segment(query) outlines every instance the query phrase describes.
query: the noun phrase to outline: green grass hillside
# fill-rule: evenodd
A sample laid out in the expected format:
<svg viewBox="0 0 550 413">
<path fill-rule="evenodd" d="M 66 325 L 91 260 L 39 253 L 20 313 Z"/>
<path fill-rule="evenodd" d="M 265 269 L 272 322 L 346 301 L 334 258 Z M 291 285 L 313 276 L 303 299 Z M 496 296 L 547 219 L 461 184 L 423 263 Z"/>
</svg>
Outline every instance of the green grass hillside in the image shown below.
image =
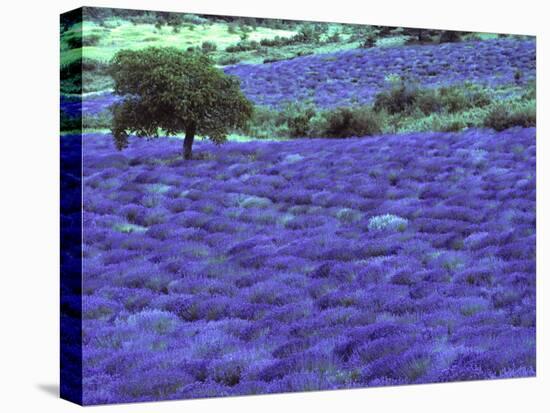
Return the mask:
<svg viewBox="0 0 550 413">
<path fill-rule="evenodd" d="M 85 8 L 86 17 L 84 21 L 61 26 L 61 64 L 63 84 L 63 93 L 78 93 L 71 78 L 79 74 L 82 61 L 83 89 L 85 93 L 105 90 L 112 87 L 112 82 L 106 72 L 107 64 L 117 51 L 124 49 L 134 50 L 152 46 L 162 47 L 171 46 L 180 49 L 198 48 L 208 54 L 219 67 L 239 63 L 265 63 L 293 58 L 310 54 L 329 53 L 362 47 L 390 47 L 407 44 L 430 43 L 460 39 L 466 40 L 499 36 L 494 34 L 464 33 L 453 37 L 454 32 L 431 30 L 423 30 L 420 36 L 418 29 L 330 23 L 318 23 L 269 19 L 243 18 L 223 16 L 202 16 L 187 14 L 142 12 L 134 11 L 130 16 L 115 10 L 106 15 L 103 9 Z"/>
<path fill-rule="evenodd" d="M 95 22 L 86 21 L 72 26 L 62 38 L 62 65 L 67 65 L 83 56 L 87 58 L 104 62 L 109 61 L 118 50 L 125 49 L 130 49 L 134 50 L 152 46 L 162 47 L 169 46 L 180 48 L 201 47 L 204 42 L 210 42 L 216 45 L 217 49 L 224 49 L 229 46 L 237 44 L 241 39 L 242 30 L 230 30 L 228 23 L 187 24 L 176 30 L 169 26 L 162 26 L 151 24 L 135 24 L 129 21 L 118 19 L 109 19 L 101 25 Z M 285 38 L 293 36 L 297 32 L 286 30 L 280 30 L 263 27 L 257 27 L 246 33 L 249 39 L 259 42 L 264 39 L 273 39 L 277 36 Z M 77 38 L 82 35 L 82 47 L 74 48 L 72 46 Z"/>
</svg>

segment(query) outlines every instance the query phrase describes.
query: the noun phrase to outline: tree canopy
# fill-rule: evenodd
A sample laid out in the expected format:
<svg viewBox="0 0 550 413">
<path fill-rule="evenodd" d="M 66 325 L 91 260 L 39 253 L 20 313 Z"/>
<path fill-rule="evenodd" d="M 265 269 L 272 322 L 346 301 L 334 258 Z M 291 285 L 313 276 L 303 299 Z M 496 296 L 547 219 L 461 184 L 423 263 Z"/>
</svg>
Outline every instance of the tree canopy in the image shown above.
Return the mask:
<svg viewBox="0 0 550 413">
<path fill-rule="evenodd" d="M 231 129 L 245 126 L 253 111 L 253 106 L 241 92 L 238 78 L 226 74 L 214 66 L 213 61 L 205 54 L 195 51 L 181 51 L 175 48 L 164 48 L 151 47 L 141 50 L 121 50 L 112 59 L 109 70 L 115 84 L 114 90 L 116 94 L 123 96 L 122 100 L 113 106 L 113 123 L 111 128 L 117 149 L 127 148 L 129 134 L 134 134 L 140 137 L 158 137 L 160 133 L 171 135 L 185 133 L 184 154 L 187 159 L 191 157 L 191 149 L 195 134 L 208 137 L 216 143 L 223 143 Z"/>
</svg>

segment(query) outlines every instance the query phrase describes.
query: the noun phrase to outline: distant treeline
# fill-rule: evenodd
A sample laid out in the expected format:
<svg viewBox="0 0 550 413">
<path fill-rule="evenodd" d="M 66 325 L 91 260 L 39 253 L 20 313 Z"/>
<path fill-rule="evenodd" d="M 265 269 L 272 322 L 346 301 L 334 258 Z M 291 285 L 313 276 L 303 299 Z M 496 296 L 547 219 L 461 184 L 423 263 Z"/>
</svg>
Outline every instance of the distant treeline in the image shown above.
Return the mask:
<svg viewBox="0 0 550 413">
<path fill-rule="evenodd" d="M 212 15 L 195 14 L 170 12 L 107 8 L 91 8 L 85 7 L 83 10 L 84 20 L 91 21 L 101 24 L 110 19 L 123 19 L 138 24 L 154 24 L 166 25 L 174 27 L 180 26 L 184 24 L 195 24 L 221 22 L 234 24 L 238 26 L 259 26 L 291 30 L 303 23 L 299 21 L 265 18 Z M 74 13 L 74 18 L 65 18 L 62 26 L 62 30 L 66 30 L 73 24 L 81 21 L 83 19 L 78 17 L 78 13 Z"/>
<path fill-rule="evenodd" d="M 166 25 L 177 29 L 185 24 L 204 24 L 218 22 L 225 23 L 240 27 L 255 27 L 259 26 L 284 30 L 296 30 L 304 24 L 314 28 L 315 32 L 325 32 L 332 23 L 328 22 L 308 22 L 296 20 L 232 16 L 196 14 L 156 11 L 104 8 L 94 8 L 84 7 L 83 12 L 84 20 L 93 21 L 101 25 L 110 19 L 122 19 L 138 24 L 145 24 Z M 364 38 L 365 46 L 379 38 L 393 35 L 397 33 L 408 36 L 419 42 L 430 42 L 436 35 L 441 42 L 449 42 L 460 41 L 462 36 L 471 33 L 448 30 L 423 29 L 392 26 L 385 26 L 354 24 L 344 24 L 352 32 L 357 32 L 356 37 Z M 73 24 L 82 20 L 75 14 L 74 19 L 66 18 L 62 24 L 62 31 L 67 29 Z"/>
</svg>

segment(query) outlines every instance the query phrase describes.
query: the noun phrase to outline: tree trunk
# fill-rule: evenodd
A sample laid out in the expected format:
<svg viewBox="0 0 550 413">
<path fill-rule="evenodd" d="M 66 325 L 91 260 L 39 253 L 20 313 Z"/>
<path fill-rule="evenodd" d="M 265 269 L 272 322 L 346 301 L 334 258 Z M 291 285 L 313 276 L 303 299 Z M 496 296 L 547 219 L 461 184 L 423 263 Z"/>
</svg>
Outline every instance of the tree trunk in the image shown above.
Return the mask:
<svg viewBox="0 0 550 413">
<path fill-rule="evenodd" d="M 192 147 L 194 139 L 196 129 L 196 125 L 192 125 L 186 129 L 184 141 L 183 145 L 184 153 L 184 158 L 187 160 L 192 159 Z"/>
</svg>

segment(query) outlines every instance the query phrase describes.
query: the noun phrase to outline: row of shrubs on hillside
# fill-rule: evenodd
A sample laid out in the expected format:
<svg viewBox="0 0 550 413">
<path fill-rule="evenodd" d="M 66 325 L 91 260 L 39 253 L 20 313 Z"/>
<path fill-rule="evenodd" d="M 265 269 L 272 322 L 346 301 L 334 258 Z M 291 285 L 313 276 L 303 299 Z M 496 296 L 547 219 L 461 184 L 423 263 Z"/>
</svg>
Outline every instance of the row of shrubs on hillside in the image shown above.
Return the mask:
<svg viewBox="0 0 550 413">
<path fill-rule="evenodd" d="M 420 29 L 411 29 L 374 26 L 351 26 L 329 32 L 327 26 L 309 23 L 300 25 L 298 32 L 292 36 L 279 36 L 258 40 L 249 40 L 247 31 L 241 32 L 241 39 L 238 43 L 228 46 L 224 50 L 228 55 L 220 55 L 217 62 L 222 65 L 234 64 L 240 61 L 239 57 L 235 55 L 249 52 L 268 55 L 262 62 L 269 63 L 280 60 L 285 60 L 314 53 L 313 47 L 339 43 L 358 43 L 359 48 L 369 48 L 377 46 L 379 41 L 383 43 L 385 39 L 396 44 L 414 44 L 437 43 L 459 42 L 465 39 L 476 39 L 475 35 L 471 33 L 465 33 L 453 31 L 443 31 Z M 209 53 L 217 49 L 215 44 L 207 41 L 202 44 L 202 51 Z M 278 50 L 280 55 L 270 56 L 270 51 Z M 289 47 L 294 48 L 294 53 L 281 53 L 285 50 L 290 51 Z"/>
<path fill-rule="evenodd" d="M 280 110 L 258 106 L 247 130 L 242 132 L 261 138 L 278 137 L 320 137 L 339 138 L 414 131 L 457 131 L 470 127 L 487 127 L 499 131 L 515 126 L 529 127 L 536 125 L 536 113 L 534 83 L 521 96 L 501 101 L 495 100 L 482 88 L 475 86 L 452 86 L 435 89 L 423 89 L 400 81 L 389 89 L 378 94 L 372 105 L 338 107 L 319 111 L 313 104 L 303 103 L 290 103 Z"/>
<path fill-rule="evenodd" d="M 321 41 L 321 37 L 327 29 L 319 25 L 306 24 L 301 26 L 297 33 L 289 37 L 276 36 L 272 38 L 261 39 L 260 41 L 248 40 L 246 37 L 236 44 L 226 47 L 225 51 L 232 53 L 246 51 L 261 49 L 263 47 L 279 47 L 291 45 L 311 43 L 318 43 Z M 332 36 L 327 36 L 324 42 L 328 43 L 338 41 L 340 37 Z"/>
<path fill-rule="evenodd" d="M 255 108 L 254 115 L 247 128 L 235 132 L 261 138 L 285 137 L 289 138 L 316 137 L 341 138 L 357 136 L 370 136 L 379 134 L 418 131 L 457 131 L 470 127 L 487 127 L 499 131 L 515 126 L 528 127 L 536 125 L 535 84 L 530 84 L 520 96 L 505 100 L 494 100 L 485 89 L 473 85 L 444 87 L 437 89 L 420 88 L 403 81 L 398 81 L 390 88 L 378 94 L 372 105 L 339 107 L 321 110 L 311 103 L 290 103 L 279 109 L 260 106 Z M 84 115 L 84 119 L 61 116 L 61 129 L 67 131 L 80 129 L 81 123 L 85 129 L 102 129 L 111 127 L 111 116 L 109 110 L 96 115 Z"/>
<path fill-rule="evenodd" d="M 246 30 L 240 28 L 241 41 L 228 46 L 223 50 L 219 52 L 216 44 L 211 41 L 206 41 L 202 43 L 200 47 L 191 47 L 188 49 L 194 49 L 198 48 L 205 53 L 212 53 L 218 51 L 215 58 L 216 63 L 223 66 L 239 63 L 243 59 L 251 58 L 250 53 L 254 56 L 263 56 L 262 63 L 269 63 L 282 60 L 287 60 L 299 57 L 313 54 L 312 44 L 319 46 L 337 42 L 341 40 L 339 32 L 335 32 L 329 36 L 328 31 L 328 26 L 324 24 L 308 24 L 301 24 L 296 34 L 287 37 L 278 35 L 272 38 L 265 38 L 258 41 L 249 39 L 248 36 L 251 29 Z M 229 30 L 232 34 L 236 31 Z M 233 26 L 229 25 L 230 30 Z"/>
<path fill-rule="evenodd" d="M 442 43 L 457 42 L 461 41 L 465 38 L 475 38 L 474 34 L 451 31 L 433 31 L 422 29 L 416 30 L 418 34 L 402 28 L 394 28 L 390 31 L 377 29 L 378 26 L 366 26 L 353 29 L 351 36 L 347 36 L 347 42 L 359 42 L 359 47 L 364 48 L 376 47 L 378 40 L 393 37 L 395 39 L 400 38 L 406 44 Z M 241 41 L 235 44 L 226 47 L 225 51 L 231 53 L 251 51 L 265 51 L 265 48 L 276 47 L 281 47 L 302 44 L 324 44 L 337 43 L 342 41 L 342 37 L 340 31 L 334 31 L 329 35 L 322 26 L 307 24 L 300 27 L 299 31 L 295 35 L 288 37 L 276 36 L 273 38 L 267 38 L 259 41 L 249 40 L 247 34 L 241 35 Z"/>
</svg>

